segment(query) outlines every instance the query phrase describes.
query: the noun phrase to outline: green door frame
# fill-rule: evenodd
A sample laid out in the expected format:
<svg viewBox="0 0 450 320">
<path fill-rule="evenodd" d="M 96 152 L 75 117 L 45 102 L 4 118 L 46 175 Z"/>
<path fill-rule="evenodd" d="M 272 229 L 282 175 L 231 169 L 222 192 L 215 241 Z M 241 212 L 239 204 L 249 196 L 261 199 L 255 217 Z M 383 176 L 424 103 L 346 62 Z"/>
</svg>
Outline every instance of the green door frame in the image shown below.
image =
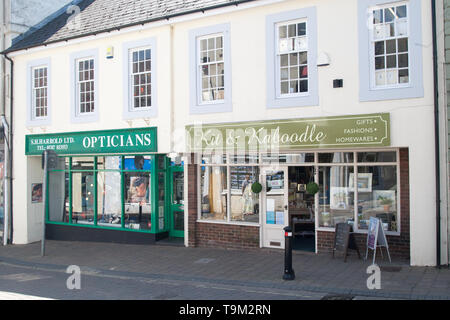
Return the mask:
<svg viewBox="0 0 450 320">
<path fill-rule="evenodd" d="M 179 237 L 184 238 L 184 230 L 178 230 L 174 229 L 174 212 L 182 212 L 184 217 L 184 204 L 174 204 L 174 198 L 173 200 L 174 190 L 174 183 L 173 181 L 174 173 L 179 172 L 184 172 L 184 166 L 171 166 L 168 171 L 169 175 L 169 189 L 168 187 L 169 195 L 169 227 L 170 225 L 169 236 L 172 237 Z"/>
</svg>

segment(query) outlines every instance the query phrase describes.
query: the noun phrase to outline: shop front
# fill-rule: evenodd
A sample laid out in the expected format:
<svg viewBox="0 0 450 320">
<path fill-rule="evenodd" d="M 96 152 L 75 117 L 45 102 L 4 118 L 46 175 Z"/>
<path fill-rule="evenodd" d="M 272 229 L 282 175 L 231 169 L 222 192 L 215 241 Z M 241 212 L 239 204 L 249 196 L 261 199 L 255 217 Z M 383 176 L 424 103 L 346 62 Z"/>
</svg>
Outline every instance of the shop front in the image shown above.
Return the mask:
<svg viewBox="0 0 450 320">
<path fill-rule="evenodd" d="M 350 224 L 361 247 L 365 248 L 365 239 L 370 217 L 376 217 L 381 219 L 394 254 L 409 256 L 408 154 L 408 148 L 392 148 L 390 138 L 390 114 L 370 114 L 353 116 L 204 125 L 186 127 L 188 148 L 192 153 L 192 163 L 188 169 L 189 181 L 197 181 L 196 185 L 189 183 L 189 245 L 233 247 L 245 248 L 250 247 L 284 248 L 284 227 L 291 226 L 294 234 L 293 249 L 315 252 L 329 251 L 333 248 L 335 224 L 342 222 Z"/>
<path fill-rule="evenodd" d="M 57 163 L 48 171 L 47 186 L 47 200 L 45 205 L 46 237 L 50 239 L 82 241 L 99 241 L 129 243 L 150 243 L 170 237 L 184 238 L 184 216 L 178 214 L 183 205 L 183 185 L 179 184 L 179 175 L 183 175 L 182 166 L 171 162 L 166 155 L 157 153 L 157 128 L 138 128 L 133 129 L 34 135 L 27 135 L 26 140 L 26 155 L 30 157 L 41 156 L 43 151 L 47 149 L 55 151 L 58 155 Z M 32 202 L 39 202 L 40 194 L 36 191 L 43 186 L 35 183 L 32 187 Z"/>
</svg>

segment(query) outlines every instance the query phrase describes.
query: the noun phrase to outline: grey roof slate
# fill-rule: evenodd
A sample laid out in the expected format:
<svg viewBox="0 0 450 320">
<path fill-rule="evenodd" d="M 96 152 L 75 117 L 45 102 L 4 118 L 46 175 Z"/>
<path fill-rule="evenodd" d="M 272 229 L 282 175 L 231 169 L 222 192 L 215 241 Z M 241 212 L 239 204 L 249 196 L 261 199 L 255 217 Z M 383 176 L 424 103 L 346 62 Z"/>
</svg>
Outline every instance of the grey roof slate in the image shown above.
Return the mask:
<svg viewBox="0 0 450 320">
<path fill-rule="evenodd" d="M 187 14 L 194 11 L 207 10 L 217 6 L 228 6 L 256 0 L 243 0 L 239 1 L 225 0 L 84 0 L 75 2 L 80 9 L 79 16 L 77 18 L 79 28 L 74 29 L 69 28 L 67 23 L 70 16 L 66 11 L 68 5 L 39 25 L 37 29 L 32 30 L 27 34 L 25 34 L 9 48 L 5 51 L 6 53 L 76 38 L 107 31 L 112 29 L 116 29 L 139 24 L 150 21 L 164 19 L 173 16 Z"/>
</svg>

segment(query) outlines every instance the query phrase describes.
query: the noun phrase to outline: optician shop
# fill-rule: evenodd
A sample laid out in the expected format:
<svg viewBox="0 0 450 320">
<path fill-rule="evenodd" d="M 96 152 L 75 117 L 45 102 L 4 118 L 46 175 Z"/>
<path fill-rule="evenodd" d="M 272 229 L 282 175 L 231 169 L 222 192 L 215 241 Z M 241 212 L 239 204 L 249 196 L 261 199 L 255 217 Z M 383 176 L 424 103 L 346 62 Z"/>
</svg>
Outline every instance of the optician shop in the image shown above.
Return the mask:
<svg viewBox="0 0 450 320">
<path fill-rule="evenodd" d="M 317 118 L 198 125 L 186 126 L 187 148 L 191 156 L 187 171 L 189 183 L 187 187 L 189 206 L 188 212 L 189 228 L 188 243 L 193 246 L 212 246 L 234 248 L 284 248 L 284 227 L 291 226 L 294 234 L 293 249 L 314 252 L 331 251 L 334 241 L 335 224 L 342 222 L 351 224 L 360 248 L 364 249 L 370 216 L 380 218 L 388 239 L 391 254 L 409 257 L 409 215 L 408 148 L 391 147 L 389 113 L 376 114 Z"/>
<path fill-rule="evenodd" d="M 42 158 L 43 151 L 47 149 L 55 151 L 58 156 L 55 166 L 48 169 L 47 188 L 47 199 L 45 207 L 47 239 L 90 241 L 106 241 L 128 243 L 151 243 L 163 239 L 184 237 L 184 175 L 181 161 L 172 161 L 164 154 L 158 154 L 157 128 L 135 128 L 130 129 L 31 135 L 26 136 L 26 156 Z M 42 180 L 31 180 L 31 202 L 37 204 L 43 201 L 42 192 Z"/>
</svg>

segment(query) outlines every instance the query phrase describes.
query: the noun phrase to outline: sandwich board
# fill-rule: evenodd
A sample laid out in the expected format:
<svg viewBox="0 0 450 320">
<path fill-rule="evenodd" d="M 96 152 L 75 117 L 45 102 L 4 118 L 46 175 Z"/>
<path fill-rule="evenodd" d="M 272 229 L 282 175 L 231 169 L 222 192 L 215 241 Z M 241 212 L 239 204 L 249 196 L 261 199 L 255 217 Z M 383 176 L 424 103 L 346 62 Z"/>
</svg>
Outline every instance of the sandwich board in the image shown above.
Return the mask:
<svg viewBox="0 0 450 320">
<path fill-rule="evenodd" d="M 345 223 L 340 223 L 336 224 L 335 231 L 335 239 L 334 244 L 333 253 L 332 257 L 334 258 L 336 250 L 337 251 L 343 252 L 344 256 L 344 262 L 346 262 L 347 257 L 348 253 L 348 249 L 352 249 L 357 251 L 358 256 L 359 260 L 361 258 L 359 250 L 352 232 L 352 228 L 350 224 L 343 222 Z"/>
<path fill-rule="evenodd" d="M 387 241 L 386 236 L 382 227 L 382 223 L 380 219 L 374 217 L 370 217 L 368 233 L 367 239 L 366 254 L 366 261 L 368 256 L 368 250 L 370 249 L 374 251 L 373 256 L 373 264 L 375 264 L 376 252 L 377 247 L 384 247 L 386 248 L 389 260 L 391 263 L 391 260 Z"/>
</svg>

